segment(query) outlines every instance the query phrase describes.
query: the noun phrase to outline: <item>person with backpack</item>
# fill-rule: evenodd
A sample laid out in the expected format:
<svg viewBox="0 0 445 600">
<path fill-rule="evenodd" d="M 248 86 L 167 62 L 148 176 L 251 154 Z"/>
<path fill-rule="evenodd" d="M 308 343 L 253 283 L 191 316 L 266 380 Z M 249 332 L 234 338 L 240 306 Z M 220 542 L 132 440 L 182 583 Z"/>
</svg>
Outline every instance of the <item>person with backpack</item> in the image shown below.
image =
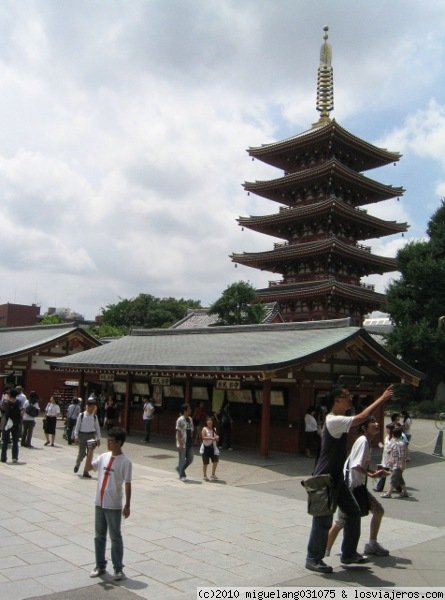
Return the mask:
<svg viewBox="0 0 445 600">
<path fill-rule="evenodd" d="M 8 396 L 3 403 L 3 409 L 5 413 L 5 423 L 2 436 L 1 463 L 7 463 L 7 449 L 11 438 L 12 440 L 12 459 L 13 463 L 18 463 L 19 447 L 18 441 L 19 437 L 19 431 L 21 420 L 21 407 L 16 398 L 18 392 L 14 389 L 10 389 Z"/>
<path fill-rule="evenodd" d="M 80 408 L 81 398 L 73 397 L 67 409 L 66 418 L 66 438 L 69 445 L 72 445 L 73 441 L 73 432 L 77 422 L 77 419 L 80 413 Z"/>
<path fill-rule="evenodd" d="M 88 447 L 88 442 L 91 440 L 95 440 L 95 445 L 100 446 L 101 435 L 100 426 L 96 413 L 96 399 L 91 395 L 86 402 L 86 409 L 79 414 L 74 431 L 74 442 L 79 445 L 79 449 L 74 469 L 74 473 L 78 472 L 79 468 L 87 453 Z M 84 478 L 92 478 L 88 471 L 84 470 L 83 475 Z"/>
<path fill-rule="evenodd" d="M 39 399 L 38 395 L 34 390 L 29 393 L 29 397 L 24 402 L 23 406 L 22 429 L 21 446 L 31 448 L 33 447 L 31 443 L 33 430 L 35 426 L 35 419 L 39 414 L 40 410 Z"/>
</svg>

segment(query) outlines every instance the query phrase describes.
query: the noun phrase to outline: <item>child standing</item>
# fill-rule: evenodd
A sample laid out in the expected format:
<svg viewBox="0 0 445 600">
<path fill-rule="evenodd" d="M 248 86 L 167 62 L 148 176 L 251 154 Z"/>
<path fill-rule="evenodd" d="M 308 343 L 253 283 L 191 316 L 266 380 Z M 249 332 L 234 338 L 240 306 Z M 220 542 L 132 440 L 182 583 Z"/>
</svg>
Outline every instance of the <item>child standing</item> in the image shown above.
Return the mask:
<svg viewBox="0 0 445 600">
<path fill-rule="evenodd" d="M 403 432 L 401 427 L 395 427 L 393 431 L 393 439 L 394 441 L 391 450 L 390 462 L 391 472 L 390 486 L 388 492 L 380 496 L 383 498 L 392 498 L 392 495 L 395 490 L 400 489 L 400 498 L 408 497 L 405 482 L 403 476 L 403 472 L 406 468 L 407 448 L 406 444 L 402 440 L 402 434 Z"/>
</svg>

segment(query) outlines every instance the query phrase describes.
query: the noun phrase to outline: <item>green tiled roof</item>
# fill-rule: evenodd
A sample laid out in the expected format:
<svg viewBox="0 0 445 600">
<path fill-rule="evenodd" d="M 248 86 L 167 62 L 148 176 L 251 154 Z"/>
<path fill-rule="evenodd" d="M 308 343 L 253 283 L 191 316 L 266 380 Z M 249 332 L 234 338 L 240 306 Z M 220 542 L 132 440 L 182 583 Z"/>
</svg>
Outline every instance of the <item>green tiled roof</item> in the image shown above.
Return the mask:
<svg viewBox="0 0 445 600">
<path fill-rule="evenodd" d="M 361 328 L 350 326 L 348 318 L 330 321 L 258 325 L 227 327 L 214 327 L 190 330 L 169 329 L 159 330 L 135 330 L 132 334 L 105 345 L 70 356 L 46 361 L 51 365 L 60 368 L 140 369 L 147 368 L 154 369 L 200 371 L 258 371 L 274 369 L 305 363 L 329 350 L 342 346 L 349 340 L 358 336 L 365 336 L 368 343 L 377 346 L 380 352 L 401 365 L 400 361 L 390 355 Z"/>
</svg>

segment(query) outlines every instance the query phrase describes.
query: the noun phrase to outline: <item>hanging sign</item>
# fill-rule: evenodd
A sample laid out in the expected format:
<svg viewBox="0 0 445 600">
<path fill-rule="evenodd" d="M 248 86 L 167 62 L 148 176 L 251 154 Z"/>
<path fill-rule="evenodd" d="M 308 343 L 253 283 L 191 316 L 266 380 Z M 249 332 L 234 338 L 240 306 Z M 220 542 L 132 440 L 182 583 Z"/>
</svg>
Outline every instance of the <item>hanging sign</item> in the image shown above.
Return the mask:
<svg viewBox="0 0 445 600">
<path fill-rule="evenodd" d="M 107 381 L 111 382 L 114 381 L 114 374 L 112 373 L 101 373 L 99 376 L 99 380 L 102 381 Z"/>
<path fill-rule="evenodd" d="M 240 380 L 217 380 L 216 385 L 216 389 L 225 390 L 239 390 L 240 388 Z"/>
<path fill-rule="evenodd" d="M 151 381 L 152 385 L 170 386 L 170 377 L 165 377 L 153 376 L 152 378 L 151 376 Z"/>
</svg>

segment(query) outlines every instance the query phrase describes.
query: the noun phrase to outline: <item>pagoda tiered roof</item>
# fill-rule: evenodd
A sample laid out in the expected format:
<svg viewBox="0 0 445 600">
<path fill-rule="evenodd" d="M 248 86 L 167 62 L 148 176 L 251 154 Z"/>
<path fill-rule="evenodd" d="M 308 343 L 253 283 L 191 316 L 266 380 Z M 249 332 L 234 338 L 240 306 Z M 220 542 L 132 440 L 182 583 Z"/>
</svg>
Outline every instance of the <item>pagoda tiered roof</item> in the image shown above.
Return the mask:
<svg viewBox="0 0 445 600">
<path fill-rule="evenodd" d="M 397 259 L 372 254 L 367 247 L 345 243 L 335 236 L 329 238 L 295 244 L 283 244 L 270 251 L 236 254 L 231 255 L 232 261 L 240 264 L 274 272 L 281 269 L 280 265 L 284 266 L 320 256 L 336 255 L 342 259 L 354 262 L 362 267 L 362 275 L 376 273 L 382 274 L 386 272 L 396 271 L 398 267 Z"/>
<path fill-rule="evenodd" d="M 280 204 L 278 213 L 260 216 L 238 217 L 238 225 L 284 240 L 269 251 L 234 253 L 230 256 L 233 262 L 254 268 L 281 274 L 282 280 L 263 290 L 257 290 L 257 300 L 261 302 L 278 301 L 285 320 L 309 320 L 315 318 L 332 318 L 349 314 L 359 325 L 367 312 L 381 307 L 384 296 L 359 283 L 363 276 L 398 271 L 398 259 L 373 254 L 370 247 L 358 242 L 405 232 L 409 225 L 372 216 L 362 207 L 402 196 L 404 192 L 403 187 L 384 184 L 365 175 L 366 171 L 400 161 L 401 154 L 378 147 L 352 134 L 331 118 L 334 102 L 332 48 L 328 41 L 328 27 L 325 27 L 318 71 L 316 109 L 320 116 L 309 130 L 283 140 L 248 148 L 248 155 L 281 170 L 279 176 L 270 180 L 245 181 L 243 187 L 248 192 Z M 317 302 L 312 302 L 314 295 L 318 297 Z"/>
<path fill-rule="evenodd" d="M 377 238 L 384 236 L 407 231 L 409 224 L 383 220 L 368 214 L 366 210 L 352 207 L 338 198 L 332 197 L 321 201 L 295 207 L 282 207 L 279 213 L 261 216 L 239 217 L 238 221 L 239 225 L 265 234 L 288 239 L 292 223 L 310 221 L 331 216 L 333 221 L 348 222 L 361 231 L 360 239 Z"/>
<path fill-rule="evenodd" d="M 359 171 L 364 171 L 396 162 L 401 158 L 401 154 L 384 149 L 371 144 L 349 132 L 332 119 L 329 123 L 311 129 L 287 139 L 262 145 L 258 147 L 250 147 L 247 151 L 250 156 L 281 169 L 286 172 L 290 172 L 297 168 L 300 168 L 301 160 L 305 153 L 311 153 L 316 149 L 320 155 L 327 155 L 335 157 Z"/>
<path fill-rule="evenodd" d="M 301 300 L 309 298 L 311 299 L 335 295 L 350 300 L 359 300 L 362 302 L 366 302 L 374 306 L 373 310 L 378 308 L 384 303 L 385 295 L 380 293 L 375 292 L 371 286 L 362 285 L 358 286 L 342 282 L 334 277 L 328 279 L 309 281 L 302 283 L 295 283 L 271 285 L 270 287 L 256 290 L 257 296 L 256 300 L 260 302 L 271 301 L 283 302 L 283 300 Z"/>
<path fill-rule="evenodd" d="M 330 196 L 334 189 L 337 196 L 341 196 L 343 189 L 347 192 L 348 198 L 357 206 L 373 203 L 403 195 L 404 191 L 403 187 L 395 187 L 391 185 L 386 185 L 371 179 L 351 169 L 334 158 L 319 165 L 274 179 L 265 181 L 246 182 L 242 185 L 247 191 L 274 201 L 291 206 L 295 205 L 296 199 L 296 192 L 301 188 L 304 195 L 309 187 L 326 196 Z M 302 203 L 308 201 L 303 199 Z"/>
</svg>

